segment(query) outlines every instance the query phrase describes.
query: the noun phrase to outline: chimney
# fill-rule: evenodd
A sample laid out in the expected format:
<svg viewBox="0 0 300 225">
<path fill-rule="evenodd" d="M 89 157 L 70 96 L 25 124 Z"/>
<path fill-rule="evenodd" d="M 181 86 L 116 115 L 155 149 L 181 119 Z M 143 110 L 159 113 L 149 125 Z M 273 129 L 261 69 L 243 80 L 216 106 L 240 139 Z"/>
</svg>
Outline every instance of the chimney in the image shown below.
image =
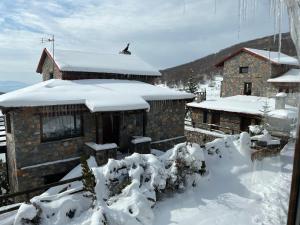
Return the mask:
<svg viewBox="0 0 300 225">
<path fill-rule="evenodd" d="M 287 95 L 285 92 L 281 92 L 277 94 L 276 93 L 275 100 L 275 110 L 280 109 L 285 109 L 285 107 Z"/>
</svg>

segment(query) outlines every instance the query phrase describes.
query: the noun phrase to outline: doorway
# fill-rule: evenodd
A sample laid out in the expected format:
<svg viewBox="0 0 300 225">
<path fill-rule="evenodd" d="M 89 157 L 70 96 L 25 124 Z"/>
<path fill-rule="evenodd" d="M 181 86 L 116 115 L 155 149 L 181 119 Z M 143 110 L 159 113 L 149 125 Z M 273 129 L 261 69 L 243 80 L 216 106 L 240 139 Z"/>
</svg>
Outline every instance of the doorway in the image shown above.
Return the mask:
<svg viewBox="0 0 300 225">
<path fill-rule="evenodd" d="M 115 143 L 118 145 L 119 145 L 120 133 L 120 115 L 116 113 L 112 114 L 113 113 L 105 113 L 102 115 L 103 131 L 103 144 L 108 143 Z"/>
<path fill-rule="evenodd" d="M 246 95 L 251 95 L 252 93 L 252 83 L 250 82 L 246 83 L 244 83 L 244 90 L 243 94 Z"/>
<path fill-rule="evenodd" d="M 251 124 L 251 118 L 245 117 L 241 117 L 240 122 L 240 131 L 244 131 L 247 132 L 249 131 L 249 127 Z"/>
<path fill-rule="evenodd" d="M 214 111 L 216 112 L 212 112 L 211 115 L 211 129 L 219 130 L 220 120 L 220 112 Z"/>
</svg>

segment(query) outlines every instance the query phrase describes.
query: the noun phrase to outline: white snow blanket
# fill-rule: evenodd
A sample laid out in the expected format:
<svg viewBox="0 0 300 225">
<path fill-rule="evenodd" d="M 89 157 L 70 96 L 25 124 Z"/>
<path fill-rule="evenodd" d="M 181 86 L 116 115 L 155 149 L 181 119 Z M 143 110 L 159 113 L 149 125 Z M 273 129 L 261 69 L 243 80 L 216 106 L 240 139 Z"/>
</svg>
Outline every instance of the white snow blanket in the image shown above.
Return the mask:
<svg viewBox="0 0 300 225">
<path fill-rule="evenodd" d="M 215 100 L 211 100 L 205 101 L 199 103 L 195 102 L 188 103 L 187 106 L 214 110 L 218 110 L 230 112 L 244 113 L 249 114 L 262 116 L 264 111 L 264 107 L 267 101 L 269 111 L 268 116 L 272 117 L 287 118 L 292 119 L 297 118 L 298 113 L 297 108 L 292 106 L 286 105 L 285 109 L 275 110 L 275 99 L 273 98 L 261 97 L 255 96 L 235 95 L 237 96 L 223 97 Z"/>
<path fill-rule="evenodd" d="M 15 217 L 14 224 L 21 224 L 27 221 L 35 222 L 38 221 L 42 224 L 61 225 L 70 223 L 81 224 L 119 224 L 125 225 L 152 224 L 154 218 L 152 208 L 156 201 L 156 193 L 168 189 L 181 189 L 199 183 L 200 179 L 200 174 L 204 161 L 204 155 L 202 150 L 198 144 L 187 145 L 184 143 L 178 145 L 173 149 L 158 157 L 151 154 L 143 155 L 136 153 L 122 160 L 116 160 L 110 159 L 108 163 L 104 167 L 93 168 L 97 183 L 95 188 L 97 200 L 94 209 L 88 209 L 91 205 L 91 199 L 81 194 L 69 194 L 71 190 L 66 190 L 60 194 L 61 189 L 55 189 L 41 196 L 36 197 L 31 200 L 31 204 L 23 204 Z M 72 174 L 76 173 L 77 169 L 75 169 Z M 53 193 L 58 190 L 58 194 Z"/>
<path fill-rule="evenodd" d="M 37 204 L 29 205 L 23 205 L 13 220 L 17 225 L 24 218 L 30 219 L 34 218 L 39 214 L 41 225 L 56 224 L 89 225 L 104 224 L 105 220 L 109 224 L 119 225 L 124 224 L 141 224 L 184 225 L 188 224 L 203 225 L 213 224 L 218 225 L 236 224 L 251 225 L 260 225 L 265 224 L 274 225 L 285 224 L 286 220 L 292 169 L 294 143 L 289 143 L 283 150 L 280 156 L 264 159 L 260 161 L 251 162 L 249 155 L 251 151 L 250 146 L 250 138 L 247 133 L 243 133 L 241 138 L 234 136 L 217 139 L 207 144 L 202 149 L 196 145 L 186 148 L 189 153 L 187 159 L 197 158 L 195 166 L 204 158 L 208 169 L 208 174 L 197 181 L 197 186 L 188 188 L 184 193 L 178 193 L 162 199 L 153 206 L 154 202 L 148 199 L 154 198 L 154 188 L 163 188 L 167 176 L 172 177 L 175 173 L 173 158 L 183 154 L 179 149 L 186 144 L 182 144 L 162 155 L 158 158 L 154 156 L 135 154 L 121 161 L 111 160 L 106 166 L 93 169 L 98 182 L 96 187 L 97 199 L 97 204 L 94 209 L 90 208 L 90 199 L 82 197 L 83 194 L 67 195 L 67 191 L 57 195 L 60 189 L 31 200 Z M 116 177 L 123 174 L 133 178 L 117 195 L 109 197 L 111 193 L 107 185 L 114 183 Z M 0 224 L 13 224 L 6 219 L 0 218 Z M 161 167 L 168 159 L 171 160 L 168 169 Z M 41 203 L 41 199 L 53 201 Z M 76 174 L 77 168 L 71 174 Z M 140 174 L 145 175 L 141 180 Z M 91 165 L 91 158 L 88 165 Z M 42 213 L 38 213 L 41 208 Z"/>
<path fill-rule="evenodd" d="M 185 92 L 181 92 L 165 88 L 161 88 L 153 85 L 137 81 L 110 79 L 101 79 L 79 80 L 72 81 L 68 80 L 62 80 L 52 79 L 12 92 L 0 96 L 0 106 L 7 107 L 60 105 L 75 104 L 84 104 L 89 108 L 91 112 L 106 111 L 117 111 L 143 109 L 149 109 L 150 107 L 147 101 L 160 100 L 168 100 L 189 99 L 194 97 L 194 95 Z"/>
<path fill-rule="evenodd" d="M 108 73 L 123 74 L 136 75 L 157 76 L 161 76 L 161 73 L 156 69 L 138 57 L 134 55 L 130 55 L 109 53 L 98 53 L 67 50 L 56 49 L 55 54 L 55 61 L 57 65 L 61 71 L 90 72 Z M 50 51 L 46 50 L 49 55 L 51 55 Z"/>
<path fill-rule="evenodd" d="M 281 52 L 269 51 L 256 49 L 250 48 L 244 48 L 244 49 L 262 57 L 266 59 L 266 60 L 270 60 L 273 63 L 279 64 L 294 65 L 299 65 L 299 63 L 297 59 L 293 57 L 287 55 Z"/>
<path fill-rule="evenodd" d="M 278 77 L 269 79 L 266 81 L 273 83 L 300 83 L 300 69 L 290 69 L 289 71 L 282 75 Z"/>
</svg>

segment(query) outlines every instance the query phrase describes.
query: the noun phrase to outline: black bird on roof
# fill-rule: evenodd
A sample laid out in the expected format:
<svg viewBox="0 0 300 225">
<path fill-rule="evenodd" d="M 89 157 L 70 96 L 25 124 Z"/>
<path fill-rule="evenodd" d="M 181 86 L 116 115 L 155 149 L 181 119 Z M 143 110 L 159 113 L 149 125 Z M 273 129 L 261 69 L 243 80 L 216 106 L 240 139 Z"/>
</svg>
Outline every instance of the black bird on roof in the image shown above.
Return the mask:
<svg viewBox="0 0 300 225">
<path fill-rule="evenodd" d="M 128 50 L 129 48 L 130 43 L 128 43 L 125 49 L 124 49 L 120 52 L 118 53 L 122 54 L 131 55 L 131 52 Z"/>
</svg>

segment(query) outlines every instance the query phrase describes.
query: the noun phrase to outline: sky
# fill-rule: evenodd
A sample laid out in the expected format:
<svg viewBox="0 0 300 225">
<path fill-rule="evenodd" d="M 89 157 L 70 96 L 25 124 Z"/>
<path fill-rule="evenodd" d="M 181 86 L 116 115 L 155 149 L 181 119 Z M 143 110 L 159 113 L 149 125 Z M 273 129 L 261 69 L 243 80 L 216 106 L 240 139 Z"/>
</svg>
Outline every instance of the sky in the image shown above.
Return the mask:
<svg viewBox="0 0 300 225">
<path fill-rule="evenodd" d="M 20 81 L 29 84 L 41 81 L 41 76 L 35 72 L 43 47 L 51 48 L 50 43 L 41 43 L 41 38 L 48 38 L 50 34 L 55 34 L 55 50 L 66 49 L 95 52 L 118 52 L 126 46 L 127 42 L 131 43 L 130 50 L 133 54 L 137 55 L 158 69 L 163 69 L 189 62 L 243 41 L 274 34 L 274 19 L 270 12 L 270 0 L 248 0 L 246 18 L 240 19 L 239 0 L 51 0 L 1 0 L 0 5 L 0 81 L 11 80 Z M 282 32 L 288 31 L 288 19 L 285 15 L 282 22 Z"/>
</svg>

